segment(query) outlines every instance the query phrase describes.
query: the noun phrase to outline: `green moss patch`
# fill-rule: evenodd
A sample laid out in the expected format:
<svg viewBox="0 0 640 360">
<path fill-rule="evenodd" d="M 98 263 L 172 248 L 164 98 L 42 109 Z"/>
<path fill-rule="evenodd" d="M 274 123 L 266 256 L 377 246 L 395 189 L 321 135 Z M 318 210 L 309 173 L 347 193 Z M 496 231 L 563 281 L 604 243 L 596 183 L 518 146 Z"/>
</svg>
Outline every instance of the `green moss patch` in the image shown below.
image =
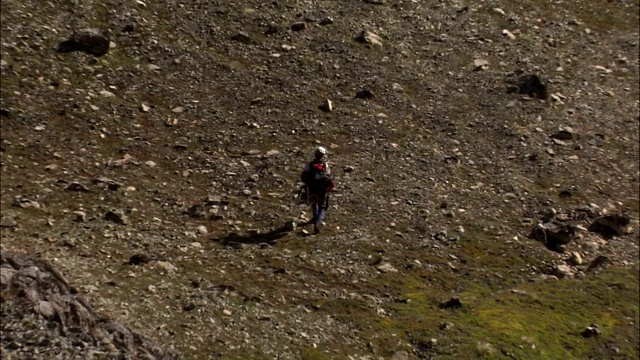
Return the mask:
<svg viewBox="0 0 640 360">
<path fill-rule="evenodd" d="M 393 330 L 403 334 L 414 343 L 427 341 L 432 337 L 439 341 L 433 352 L 458 344 L 458 351 L 450 358 L 474 358 L 481 356 L 513 355 L 520 359 L 580 359 L 602 356 L 624 359 L 638 357 L 637 341 L 629 342 L 618 339 L 638 339 L 638 282 L 637 271 L 617 268 L 591 277 L 571 280 L 553 280 L 524 284 L 515 289 L 487 296 L 488 292 L 478 286 L 460 294 L 464 306 L 458 310 L 444 310 L 437 307 L 437 291 L 425 288 L 423 292 L 412 292 L 405 295 L 411 302 L 396 305 L 397 317 L 391 324 Z M 581 335 L 582 331 L 594 322 L 603 333 L 597 337 L 586 338 Z M 440 329 L 446 321 L 452 323 L 453 327 L 447 331 Z"/>
</svg>

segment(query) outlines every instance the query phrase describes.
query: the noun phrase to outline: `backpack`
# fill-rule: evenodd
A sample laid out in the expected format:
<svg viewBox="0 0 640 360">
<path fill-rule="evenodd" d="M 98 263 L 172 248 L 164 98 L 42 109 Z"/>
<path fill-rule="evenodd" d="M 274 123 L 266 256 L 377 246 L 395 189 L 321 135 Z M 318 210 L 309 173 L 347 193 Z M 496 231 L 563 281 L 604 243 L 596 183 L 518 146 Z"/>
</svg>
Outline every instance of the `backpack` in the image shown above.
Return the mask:
<svg viewBox="0 0 640 360">
<path fill-rule="evenodd" d="M 322 161 L 313 160 L 310 164 L 310 169 L 307 175 L 307 183 L 312 193 L 322 193 L 326 192 L 331 185 L 332 181 L 330 177 L 326 172 L 326 163 Z"/>
</svg>

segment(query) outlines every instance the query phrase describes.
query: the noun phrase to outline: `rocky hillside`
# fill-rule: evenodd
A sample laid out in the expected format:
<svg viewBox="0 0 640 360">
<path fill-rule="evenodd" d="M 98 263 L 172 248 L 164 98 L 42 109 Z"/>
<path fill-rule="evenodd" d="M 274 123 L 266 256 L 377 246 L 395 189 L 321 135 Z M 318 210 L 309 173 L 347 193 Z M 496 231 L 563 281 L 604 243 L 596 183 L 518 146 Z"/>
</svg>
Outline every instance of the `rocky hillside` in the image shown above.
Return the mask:
<svg viewBox="0 0 640 360">
<path fill-rule="evenodd" d="M 37 293 L 33 299 L 49 302 L 60 296 L 14 274 L 24 271 L 3 254 L 2 323 L 19 324 L 2 329 L 2 360 L 49 354 L 51 344 L 65 344 L 67 354 L 91 353 L 94 358 L 283 359 L 454 359 L 476 358 L 551 359 L 633 359 L 640 356 L 638 315 L 639 121 L 639 3 L 628 0 L 489 2 L 384 0 L 344 1 L 279 0 L 267 1 L 1 0 L 1 164 L 1 249 L 60 275 L 62 294 L 80 300 L 94 323 L 100 319 L 119 326 L 119 331 L 164 348 L 151 351 L 144 342 L 113 342 L 114 337 L 64 333 L 64 321 L 23 298 L 25 293 Z M 337 185 L 323 231 L 317 236 L 296 225 L 309 218 L 308 210 L 296 201 L 299 173 L 318 143 L 327 146 Z"/>
</svg>

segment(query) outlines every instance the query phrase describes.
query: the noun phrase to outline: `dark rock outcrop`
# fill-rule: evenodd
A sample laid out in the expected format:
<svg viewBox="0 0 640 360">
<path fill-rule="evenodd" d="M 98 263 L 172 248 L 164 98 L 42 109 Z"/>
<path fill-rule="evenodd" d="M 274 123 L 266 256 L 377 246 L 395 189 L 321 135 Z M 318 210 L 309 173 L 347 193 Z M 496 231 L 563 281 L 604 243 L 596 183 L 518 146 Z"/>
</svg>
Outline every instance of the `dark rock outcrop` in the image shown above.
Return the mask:
<svg viewBox="0 0 640 360">
<path fill-rule="evenodd" d="M 96 314 L 91 307 L 64 278 L 60 273 L 49 264 L 31 255 L 1 251 L 0 256 L 0 286 L 2 302 L 2 330 L 0 340 L 0 347 L 3 353 L 21 358 L 52 358 L 56 355 L 61 355 L 66 359 L 85 359 L 89 354 L 105 356 L 101 358 L 136 359 L 178 359 L 179 355 L 165 348 L 150 338 L 124 325 Z M 35 341 L 39 346 L 22 346 Z"/>
</svg>

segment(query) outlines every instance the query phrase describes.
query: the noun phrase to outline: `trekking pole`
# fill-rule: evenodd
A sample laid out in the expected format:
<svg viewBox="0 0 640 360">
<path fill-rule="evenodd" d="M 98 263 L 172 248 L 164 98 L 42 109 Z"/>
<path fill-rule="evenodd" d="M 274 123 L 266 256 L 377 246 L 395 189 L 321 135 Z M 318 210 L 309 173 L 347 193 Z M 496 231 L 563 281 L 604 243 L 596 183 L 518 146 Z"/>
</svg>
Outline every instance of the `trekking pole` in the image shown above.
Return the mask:
<svg viewBox="0 0 640 360">
<path fill-rule="evenodd" d="M 325 211 L 327 211 L 329 207 L 329 192 L 326 192 L 325 199 Z"/>
</svg>

